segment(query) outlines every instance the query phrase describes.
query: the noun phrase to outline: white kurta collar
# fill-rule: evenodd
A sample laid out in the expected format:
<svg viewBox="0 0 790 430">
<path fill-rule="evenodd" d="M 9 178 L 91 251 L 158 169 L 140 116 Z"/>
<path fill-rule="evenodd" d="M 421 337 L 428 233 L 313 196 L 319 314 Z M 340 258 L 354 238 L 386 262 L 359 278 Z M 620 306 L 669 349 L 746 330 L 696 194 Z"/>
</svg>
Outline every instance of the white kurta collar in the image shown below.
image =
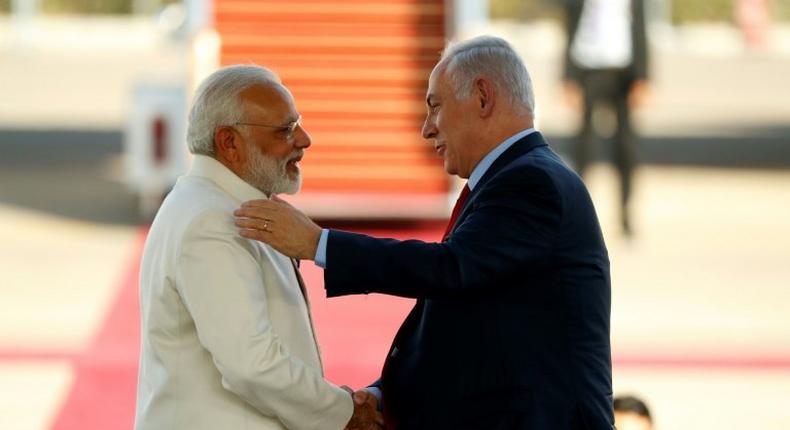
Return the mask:
<svg viewBox="0 0 790 430">
<path fill-rule="evenodd" d="M 242 202 L 251 200 L 268 199 L 268 196 L 261 191 L 244 181 L 224 165 L 212 157 L 201 155 L 194 155 L 193 164 L 187 176 L 204 177 L 214 182 L 218 185 L 225 191 L 236 199 Z"/>
</svg>

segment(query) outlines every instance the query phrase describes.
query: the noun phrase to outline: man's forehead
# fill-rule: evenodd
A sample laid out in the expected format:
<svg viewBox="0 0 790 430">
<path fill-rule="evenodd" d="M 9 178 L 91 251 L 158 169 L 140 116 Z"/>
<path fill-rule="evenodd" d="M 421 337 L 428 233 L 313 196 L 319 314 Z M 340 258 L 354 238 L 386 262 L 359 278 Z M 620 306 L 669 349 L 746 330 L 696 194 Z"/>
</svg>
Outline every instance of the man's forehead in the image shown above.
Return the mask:
<svg viewBox="0 0 790 430">
<path fill-rule="evenodd" d="M 432 100 L 436 98 L 440 88 L 442 80 L 444 76 L 445 64 L 441 62 L 435 66 L 430 75 L 428 84 L 428 88 L 426 94 L 426 102 L 430 104 Z"/>
<path fill-rule="evenodd" d="M 262 84 L 255 85 L 243 91 L 240 95 L 243 101 L 247 111 L 251 114 L 260 114 L 275 118 L 285 118 L 296 117 L 296 111 L 293 99 L 287 88 L 280 84 Z"/>
<path fill-rule="evenodd" d="M 438 82 L 445 73 L 447 66 L 446 62 L 442 61 L 437 64 L 433 69 L 429 77 L 429 84 Z"/>
<path fill-rule="evenodd" d="M 292 100 L 290 93 L 283 85 L 276 83 L 268 83 L 266 84 L 256 84 L 247 88 L 240 93 L 242 99 L 261 103 L 265 102 L 269 103 L 288 102 Z"/>
</svg>

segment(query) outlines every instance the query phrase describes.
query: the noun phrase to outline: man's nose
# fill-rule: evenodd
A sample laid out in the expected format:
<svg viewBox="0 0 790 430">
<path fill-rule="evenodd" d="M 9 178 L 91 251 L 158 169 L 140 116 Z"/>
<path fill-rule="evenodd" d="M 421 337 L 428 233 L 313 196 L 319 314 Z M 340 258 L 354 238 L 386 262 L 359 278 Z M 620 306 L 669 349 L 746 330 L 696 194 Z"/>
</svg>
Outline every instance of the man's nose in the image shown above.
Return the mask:
<svg viewBox="0 0 790 430">
<path fill-rule="evenodd" d="M 437 132 L 434 121 L 430 117 L 425 120 L 422 130 L 422 137 L 426 139 L 431 139 L 435 137 Z"/>
<path fill-rule="evenodd" d="M 311 144 L 311 138 L 305 129 L 301 125 L 297 131 L 297 137 L 296 141 L 294 145 L 299 148 L 308 148 Z"/>
</svg>

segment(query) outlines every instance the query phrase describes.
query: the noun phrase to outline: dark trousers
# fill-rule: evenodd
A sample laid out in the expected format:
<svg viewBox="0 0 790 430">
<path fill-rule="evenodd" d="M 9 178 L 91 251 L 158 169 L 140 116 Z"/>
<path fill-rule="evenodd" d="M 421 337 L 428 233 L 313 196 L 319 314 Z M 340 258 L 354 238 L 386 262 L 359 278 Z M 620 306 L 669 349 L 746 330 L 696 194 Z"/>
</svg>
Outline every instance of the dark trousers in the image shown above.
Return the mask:
<svg viewBox="0 0 790 430">
<path fill-rule="evenodd" d="M 595 141 L 596 134 L 593 121 L 594 110 L 599 106 L 609 106 L 614 110 L 616 118 L 613 153 L 613 160 L 619 175 L 620 185 L 621 220 L 625 232 L 630 234 L 629 203 L 632 187 L 632 177 L 636 162 L 635 151 L 635 137 L 631 123 L 628 96 L 633 81 L 625 71 L 620 69 L 604 69 L 586 71 L 579 82 L 583 93 L 584 102 L 582 122 L 574 154 L 575 169 L 579 175 L 583 176 L 594 155 Z"/>
</svg>

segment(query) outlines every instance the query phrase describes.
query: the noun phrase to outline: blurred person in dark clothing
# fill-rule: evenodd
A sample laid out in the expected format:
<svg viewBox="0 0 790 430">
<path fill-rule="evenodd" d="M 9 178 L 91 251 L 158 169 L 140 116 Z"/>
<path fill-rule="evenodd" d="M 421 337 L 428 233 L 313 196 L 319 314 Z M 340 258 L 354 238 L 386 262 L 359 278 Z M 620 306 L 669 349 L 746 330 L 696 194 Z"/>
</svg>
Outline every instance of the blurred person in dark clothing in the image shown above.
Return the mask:
<svg viewBox="0 0 790 430">
<path fill-rule="evenodd" d="M 619 396 L 614 399 L 613 405 L 614 409 L 615 425 L 618 430 L 653 430 L 653 425 L 652 418 L 649 409 L 644 401 L 636 397 L 628 395 L 629 396 Z"/>
<path fill-rule="evenodd" d="M 621 221 L 624 233 L 629 236 L 632 232 L 629 214 L 629 204 L 632 188 L 632 177 L 636 162 L 635 135 L 631 122 L 631 108 L 641 104 L 647 92 L 648 57 L 645 22 L 644 0 L 563 0 L 566 15 L 567 45 L 565 57 L 565 89 L 571 103 L 582 107 L 582 119 L 578 139 L 573 155 L 575 168 L 582 177 L 593 156 L 595 130 L 593 120 L 594 109 L 600 105 L 608 105 L 615 111 L 616 127 L 614 142 L 614 161 L 620 177 Z"/>
</svg>

